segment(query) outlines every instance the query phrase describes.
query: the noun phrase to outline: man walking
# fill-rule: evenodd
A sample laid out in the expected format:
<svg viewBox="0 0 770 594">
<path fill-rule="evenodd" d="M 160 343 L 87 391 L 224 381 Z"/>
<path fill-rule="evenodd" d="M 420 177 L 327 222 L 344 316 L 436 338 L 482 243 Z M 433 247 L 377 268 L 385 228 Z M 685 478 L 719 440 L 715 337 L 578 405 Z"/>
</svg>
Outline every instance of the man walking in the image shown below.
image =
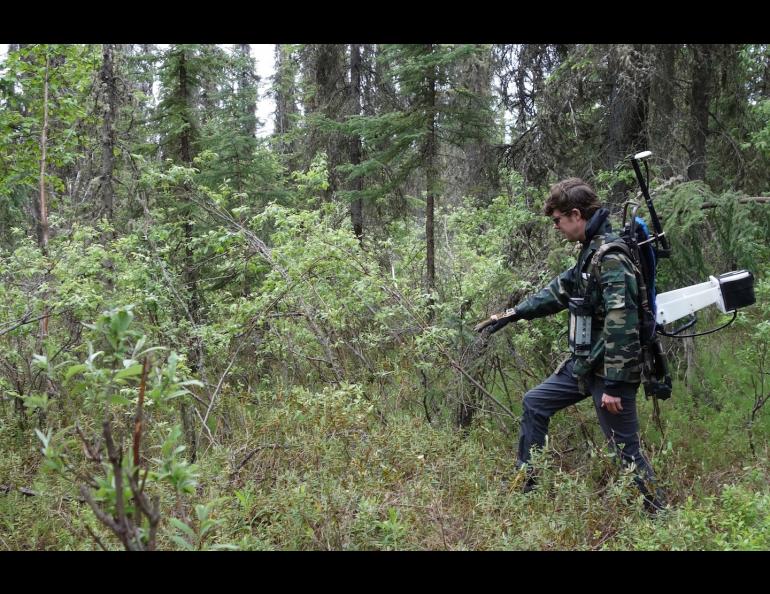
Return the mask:
<svg viewBox="0 0 770 594">
<path fill-rule="evenodd" d="M 635 481 L 644 496 L 646 509 L 654 512 L 662 507 L 658 491 L 654 489 L 654 471 L 640 449 L 636 394 L 640 383 L 639 292 L 633 265 L 626 255 L 616 250 L 609 251 L 600 258 L 593 258 L 602 245 L 616 239 L 608 220 L 609 211 L 601 206 L 593 189 L 580 178 L 569 178 L 553 185 L 543 211 L 569 242 L 581 242 L 582 247 L 575 266 L 559 275 L 545 288 L 518 304 L 492 325 L 491 334 L 517 319 L 531 320 L 570 308 L 570 357 L 547 380 L 524 395 L 518 450 L 518 467 L 527 467 L 532 448 L 544 446 L 550 418 L 558 411 L 591 396 L 602 429 L 609 443 L 616 448 L 624 464 L 635 464 Z M 527 468 L 526 492 L 536 483 L 534 477 Z"/>
</svg>

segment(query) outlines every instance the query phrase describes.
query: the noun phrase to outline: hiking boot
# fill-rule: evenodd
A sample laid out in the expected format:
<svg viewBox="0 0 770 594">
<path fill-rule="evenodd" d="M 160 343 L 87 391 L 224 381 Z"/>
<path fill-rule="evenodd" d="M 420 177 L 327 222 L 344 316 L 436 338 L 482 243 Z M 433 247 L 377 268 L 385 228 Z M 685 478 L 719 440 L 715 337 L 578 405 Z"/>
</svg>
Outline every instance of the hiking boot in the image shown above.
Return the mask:
<svg viewBox="0 0 770 594">
<path fill-rule="evenodd" d="M 522 466 L 519 470 L 519 475 L 522 476 L 521 491 L 524 495 L 531 492 L 537 487 L 537 479 L 534 473 L 528 466 L 526 467 Z"/>
<path fill-rule="evenodd" d="M 665 494 L 661 488 L 657 488 L 655 491 L 655 495 L 651 497 L 649 494 L 644 495 L 643 500 L 645 511 L 649 514 L 653 516 L 668 509 Z"/>
<path fill-rule="evenodd" d="M 501 486 L 504 490 L 509 491 L 513 490 L 525 494 L 534 490 L 537 484 L 535 477 L 527 469 L 520 467 L 510 479 L 503 479 L 501 482 Z"/>
<path fill-rule="evenodd" d="M 528 475 L 522 487 L 522 493 L 526 494 L 531 492 L 536 489 L 537 485 L 537 481 L 534 476 Z"/>
</svg>

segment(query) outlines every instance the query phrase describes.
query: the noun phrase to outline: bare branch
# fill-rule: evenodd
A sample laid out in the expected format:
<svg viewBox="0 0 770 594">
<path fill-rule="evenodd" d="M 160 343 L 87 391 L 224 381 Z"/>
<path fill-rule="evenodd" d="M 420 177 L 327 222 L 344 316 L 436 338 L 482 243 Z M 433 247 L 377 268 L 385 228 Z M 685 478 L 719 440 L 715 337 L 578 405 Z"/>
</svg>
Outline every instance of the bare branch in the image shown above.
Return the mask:
<svg viewBox="0 0 770 594">
<path fill-rule="evenodd" d="M 135 550 L 129 532 L 131 532 L 125 511 L 125 505 L 123 487 L 122 451 L 114 445 L 109 420 L 105 420 L 103 426 L 103 432 L 107 446 L 108 458 L 113 468 L 115 484 L 116 500 L 116 509 L 117 519 L 112 522 L 118 528 L 115 531 L 116 535 L 120 538 L 127 550 Z"/>
<path fill-rule="evenodd" d="M 134 421 L 133 452 L 134 456 L 133 463 L 135 466 L 135 472 L 138 472 L 140 461 L 140 446 L 143 415 L 143 406 L 145 393 L 146 381 L 149 365 L 149 358 L 145 356 L 143 365 L 143 369 L 140 383 L 138 403 Z"/>
<path fill-rule="evenodd" d="M 50 311 L 34 318 L 28 317 L 33 314 L 31 311 L 27 311 L 21 318 L 13 322 L 6 322 L 6 325 L 11 324 L 11 326 L 0 330 L 0 337 L 24 325 L 32 323 L 54 315 L 61 315 L 72 310 L 70 309 L 60 311 L 53 315 L 53 310 L 56 306 L 52 306 Z"/>
<path fill-rule="evenodd" d="M 92 495 L 87 486 L 81 485 L 79 490 L 82 496 L 89 505 L 98 519 L 117 535 L 121 535 L 121 529 L 111 516 L 104 512 L 94 500 Z"/>
<path fill-rule="evenodd" d="M 289 449 L 297 446 L 286 445 L 280 444 L 262 444 L 251 451 L 231 474 L 231 477 L 238 473 L 245 464 L 258 452 L 264 449 L 270 448 L 273 449 L 281 448 L 282 449 Z"/>
</svg>

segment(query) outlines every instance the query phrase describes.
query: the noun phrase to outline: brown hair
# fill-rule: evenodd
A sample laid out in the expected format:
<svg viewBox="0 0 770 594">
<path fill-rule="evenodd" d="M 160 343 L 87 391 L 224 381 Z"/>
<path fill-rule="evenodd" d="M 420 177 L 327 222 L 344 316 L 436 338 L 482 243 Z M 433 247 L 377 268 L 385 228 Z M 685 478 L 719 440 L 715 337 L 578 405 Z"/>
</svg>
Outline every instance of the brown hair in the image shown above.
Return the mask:
<svg viewBox="0 0 770 594">
<path fill-rule="evenodd" d="M 595 192 L 586 182 L 579 178 L 573 177 L 561 181 L 552 185 L 550 189 L 550 194 L 544 205 L 544 212 L 548 217 L 556 210 L 566 214 L 574 209 L 578 209 L 584 219 L 588 220 L 601 205 Z"/>
</svg>

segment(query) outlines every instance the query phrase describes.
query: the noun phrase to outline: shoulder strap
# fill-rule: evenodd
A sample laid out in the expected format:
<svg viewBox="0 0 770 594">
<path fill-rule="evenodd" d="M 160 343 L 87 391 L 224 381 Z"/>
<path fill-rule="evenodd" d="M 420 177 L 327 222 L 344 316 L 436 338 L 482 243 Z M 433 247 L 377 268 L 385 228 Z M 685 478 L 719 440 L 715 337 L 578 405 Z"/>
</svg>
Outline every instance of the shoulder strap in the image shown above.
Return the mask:
<svg viewBox="0 0 770 594">
<path fill-rule="evenodd" d="M 598 270 L 600 263 L 606 254 L 611 251 L 620 251 L 628 258 L 634 270 L 634 272 L 638 274 L 637 267 L 630 249 L 626 243 L 622 238 L 616 238 L 609 242 L 603 244 L 597 249 L 592 258 L 590 268 L 594 275 Z"/>
<path fill-rule="evenodd" d="M 645 309 L 649 307 L 647 296 L 646 284 L 643 276 L 627 243 L 620 237 L 601 245 L 594 254 L 591 260 L 590 269 L 592 277 L 598 282 L 600 264 L 606 254 L 612 251 L 617 251 L 623 253 L 627 258 L 637 279 L 640 302 L 640 306 Z"/>
</svg>

